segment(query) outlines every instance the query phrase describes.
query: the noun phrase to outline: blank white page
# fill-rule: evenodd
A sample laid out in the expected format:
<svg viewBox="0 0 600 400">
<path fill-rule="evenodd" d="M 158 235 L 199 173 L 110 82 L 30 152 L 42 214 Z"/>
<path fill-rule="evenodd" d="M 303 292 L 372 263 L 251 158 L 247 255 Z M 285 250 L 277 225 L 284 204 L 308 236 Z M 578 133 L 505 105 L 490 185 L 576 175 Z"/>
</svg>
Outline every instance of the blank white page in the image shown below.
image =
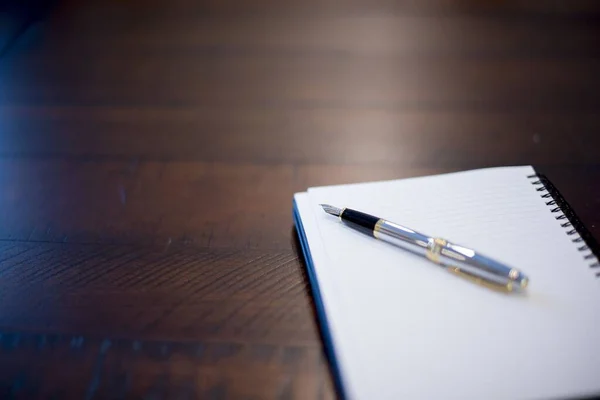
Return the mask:
<svg viewBox="0 0 600 400">
<path fill-rule="evenodd" d="M 308 242 L 346 394 L 352 399 L 546 399 L 582 396 L 600 391 L 600 282 L 572 239 L 561 226 L 528 176 L 536 172 L 529 166 L 496 168 L 402 180 L 312 188 L 305 194 L 296 194 L 296 200 Z M 530 277 L 530 285 L 525 295 L 499 293 L 464 280 L 425 259 L 356 232 L 321 210 L 320 202 L 350 208 L 376 215 L 429 235 L 441 237 L 475 249 L 520 269 Z"/>
</svg>

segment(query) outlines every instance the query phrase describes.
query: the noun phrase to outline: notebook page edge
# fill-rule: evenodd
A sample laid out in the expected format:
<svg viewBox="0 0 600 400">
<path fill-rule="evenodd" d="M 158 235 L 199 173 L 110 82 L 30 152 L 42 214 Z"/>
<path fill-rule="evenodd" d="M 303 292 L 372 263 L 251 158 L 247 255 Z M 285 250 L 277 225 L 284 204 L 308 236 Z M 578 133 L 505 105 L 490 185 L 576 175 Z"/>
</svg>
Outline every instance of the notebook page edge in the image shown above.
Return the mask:
<svg viewBox="0 0 600 400">
<path fill-rule="evenodd" d="M 342 398 L 349 399 L 354 398 L 353 389 L 355 382 L 348 381 L 345 369 L 352 366 L 345 359 L 345 355 L 339 351 L 340 341 L 347 341 L 348 336 L 339 336 L 337 319 L 342 314 L 338 311 L 339 307 L 336 301 L 335 277 L 329 275 L 326 267 L 328 262 L 326 254 L 322 248 L 321 236 L 318 230 L 318 226 L 315 222 L 309 196 L 307 192 L 294 193 L 294 216 L 302 246 L 303 255 L 306 262 L 307 274 L 309 275 L 311 290 L 318 314 L 319 328 L 324 339 L 326 348 L 331 360 L 335 382 L 342 394 Z"/>
</svg>

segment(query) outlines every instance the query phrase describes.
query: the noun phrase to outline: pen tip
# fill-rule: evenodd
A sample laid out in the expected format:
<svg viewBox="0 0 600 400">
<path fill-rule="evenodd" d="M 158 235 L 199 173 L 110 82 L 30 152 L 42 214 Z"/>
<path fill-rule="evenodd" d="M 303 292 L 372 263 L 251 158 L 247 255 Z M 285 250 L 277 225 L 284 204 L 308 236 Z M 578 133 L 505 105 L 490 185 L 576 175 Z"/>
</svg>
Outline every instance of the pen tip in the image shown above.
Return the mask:
<svg viewBox="0 0 600 400">
<path fill-rule="evenodd" d="M 336 216 L 340 216 L 340 215 L 342 211 L 341 209 L 327 204 L 320 204 L 320 205 L 326 213 Z"/>
</svg>

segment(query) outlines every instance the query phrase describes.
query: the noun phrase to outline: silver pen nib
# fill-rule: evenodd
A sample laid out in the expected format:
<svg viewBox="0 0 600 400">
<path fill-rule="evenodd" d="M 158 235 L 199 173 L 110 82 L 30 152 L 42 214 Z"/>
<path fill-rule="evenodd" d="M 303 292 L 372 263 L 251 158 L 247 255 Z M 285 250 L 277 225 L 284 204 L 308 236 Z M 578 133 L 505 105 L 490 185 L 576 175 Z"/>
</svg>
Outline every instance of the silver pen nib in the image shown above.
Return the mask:
<svg viewBox="0 0 600 400">
<path fill-rule="evenodd" d="M 320 204 L 326 213 L 339 217 L 342 211 L 342 209 L 326 204 Z"/>
</svg>

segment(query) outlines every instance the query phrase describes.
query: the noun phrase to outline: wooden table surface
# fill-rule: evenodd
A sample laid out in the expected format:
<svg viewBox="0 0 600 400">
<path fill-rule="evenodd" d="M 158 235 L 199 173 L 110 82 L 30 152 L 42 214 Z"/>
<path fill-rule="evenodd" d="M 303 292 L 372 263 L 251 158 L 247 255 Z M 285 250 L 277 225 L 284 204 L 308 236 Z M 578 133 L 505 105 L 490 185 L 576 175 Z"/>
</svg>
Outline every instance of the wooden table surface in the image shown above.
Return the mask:
<svg viewBox="0 0 600 400">
<path fill-rule="evenodd" d="M 0 397 L 83 398 L 331 399 L 336 396 L 314 312 L 309 284 L 295 235 L 291 211 L 293 194 L 310 186 L 408 177 L 493 166 L 531 164 L 552 179 L 597 239 L 600 233 L 600 5 L 589 1 L 549 2 L 499 1 L 289 1 L 96 0 L 59 2 L 6 47 L 0 57 Z"/>
</svg>

